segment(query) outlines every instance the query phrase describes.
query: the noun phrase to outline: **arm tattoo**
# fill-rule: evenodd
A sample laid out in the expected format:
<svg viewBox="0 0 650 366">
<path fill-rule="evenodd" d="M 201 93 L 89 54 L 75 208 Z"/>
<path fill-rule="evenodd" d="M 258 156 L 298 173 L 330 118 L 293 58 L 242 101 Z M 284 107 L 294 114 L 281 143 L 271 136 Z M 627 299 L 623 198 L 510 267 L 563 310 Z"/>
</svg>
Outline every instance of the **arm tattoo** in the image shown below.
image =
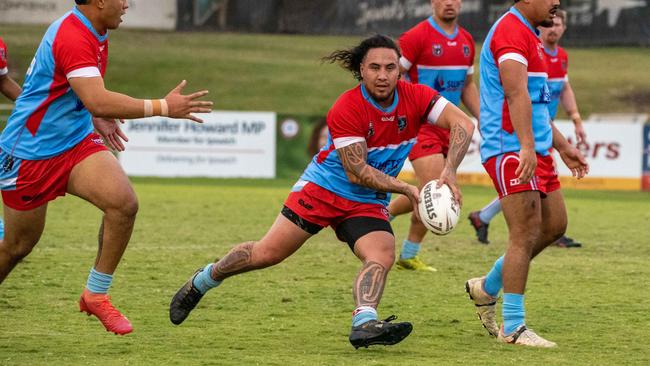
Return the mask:
<svg viewBox="0 0 650 366">
<path fill-rule="evenodd" d="M 350 182 L 364 186 L 378 191 L 389 192 L 394 192 L 401 193 L 400 185 L 400 181 L 374 168 L 367 164 L 367 146 L 365 141 L 357 143 L 354 143 L 345 147 L 336 150 L 348 177 Z"/>
<path fill-rule="evenodd" d="M 213 267 L 212 274 L 212 278 L 219 281 L 236 274 L 246 272 L 258 268 L 252 265 L 252 253 L 255 241 L 241 243 L 233 248 L 226 256 L 217 261 L 217 262 Z"/>
<path fill-rule="evenodd" d="M 375 262 L 367 262 L 361 270 L 356 278 L 353 293 L 356 306 L 368 306 L 376 308 L 381 298 L 383 291 L 387 274 L 387 270 L 381 265 Z"/>
<path fill-rule="evenodd" d="M 467 130 L 460 124 L 455 124 L 451 127 L 450 136 L 450 144 L 446 163 L 455 170 L 459 165 L 463 159 L 466 153 L 471 142 L 471 137 Z"/>
</svg>

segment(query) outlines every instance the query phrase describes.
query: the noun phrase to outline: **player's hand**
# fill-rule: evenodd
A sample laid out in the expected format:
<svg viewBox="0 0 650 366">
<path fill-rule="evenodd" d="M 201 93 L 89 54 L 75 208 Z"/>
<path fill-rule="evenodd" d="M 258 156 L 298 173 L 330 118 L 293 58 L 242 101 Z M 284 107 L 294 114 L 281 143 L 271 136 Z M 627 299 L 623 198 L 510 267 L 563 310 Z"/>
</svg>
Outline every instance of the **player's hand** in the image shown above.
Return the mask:
<svg viewBox="0 0 650 366">
<path fill-rule="evenodd" d="M 405 195 L 409 199 L 413 206 L 413 214 L 419 221 L 420 219 L 418 205 L 420 201 L 419 190 L 416 186 L 411 185 L 405 183 L 405 186 L 401 193 Z"/>
<path fill-rule="evenodd" d="M 93 117 L 93 124 L 95 129 L 102 137 L 106 145 L 111 149 L 117 151 L 124 151 L 125 147 L 122 141 L 128 142 L 128 138 L 121 129 L 119 125 L 124 123 L 124 121 L 120 119 L 106 119 Z"/>
<path fill-rule="evenodd" d="M 586 143 L 587 136 L 581 121 L 575 123 L 575 134 L 577 139 L 577 143 Z"/>
<path fill-rule="evenodd" d="M 437 184 L 435 188 L 440 188 L 445 183 L 450 189 L 456 202 L 458 203 L 459 207 L 462 207 L 462 193 L 458 184 L 456 176 L 456 172 L 451 169 L 448 169 L 448 165 L 445 165 Z"/>
<path fill-rule="evenodd" d="M 164 98 L 166 100 L 168 107 L 168 116 L 174 118 L 180 118 L 189 119 L 199 123 L 203 123 L 203 120 L 190 114 L 192 113 L 208 113 L 212 111 L 213 102 L 196 100 L 203 97 L 209 93 L 207 90 L 200 91 L 187 95 L 182 94 L 183 89 L 186 85 L 188 81 L 184 80 Z"/>
<path fill-rule="evenodd" d="M 589 171 L 589 166 L 585 158 L 579 150 L 573 146 L 570 145 L 562 151 L 559 151 L 560 156 L 563 161 L 567 167 L 571 170 L 573 176 L 580 179 L 587 175 Z"/>
<path fill-rule="evenodd" d="M 519 153 L 519 158 L 520 160 L 519 165 L 515 173 L 517 176 L 520 184 L 525 184 L 529 183 L 534 176 L 537 164 L 537 157 L 534 148 L 522 148 Z"/>
</svg>

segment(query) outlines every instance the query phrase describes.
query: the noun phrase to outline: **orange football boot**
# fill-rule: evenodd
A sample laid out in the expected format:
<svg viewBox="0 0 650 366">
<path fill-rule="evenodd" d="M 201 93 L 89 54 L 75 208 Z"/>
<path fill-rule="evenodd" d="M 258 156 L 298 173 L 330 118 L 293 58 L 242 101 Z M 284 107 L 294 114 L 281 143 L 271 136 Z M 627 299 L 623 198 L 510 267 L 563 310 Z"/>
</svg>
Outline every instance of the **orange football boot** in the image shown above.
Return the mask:
<svg viewBox="0 0 650 366">
<path fill-rule="evenodd" d="M 88 316 L 95 315 L 105 327 L 108 332 L 112 332 L 118 335 L 124 335 L 132 332 L 133 328 L 129 320 L 114 307 L 110 301 L 110 297 L 106 294 L 98 294 L 90 292 L 88 289 L 84 289 L 79 301 L 80 312 L 86 312 Z"/>
</svg>

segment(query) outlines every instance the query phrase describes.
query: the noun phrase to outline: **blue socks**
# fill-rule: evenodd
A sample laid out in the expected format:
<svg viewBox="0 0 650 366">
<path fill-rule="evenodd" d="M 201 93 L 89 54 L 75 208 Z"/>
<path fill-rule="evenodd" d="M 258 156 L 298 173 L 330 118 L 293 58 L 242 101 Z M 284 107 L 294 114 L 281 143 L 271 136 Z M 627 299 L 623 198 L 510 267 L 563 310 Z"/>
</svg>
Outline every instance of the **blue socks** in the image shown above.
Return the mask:
<svg viewBox="0 0 650 366">
<path fill-rule="evenodd" d="M 90 272 L 87 282 L 86 287 L 89 291 L 93 293 L 106 294 L 111 286 L 113 278 L 113 275 L 103 273 L 96 271 L 94 267 L 93 267 Z"/>
<path fill-rule="evenodd" d="M 505 335 L 509 335 L 516 331 L 520 326 L 525 324 L 524 295 L 522 294 L 508 293 L 504 293 L 503 298 L 503 305 L 502 309 L 504 333 Z"/>
<path fill-rule="evenodd" d="M 504 255 L 496 260 L 493 267 L 487 274 L 484 282 L 483 287 L 486 293 L 493 297 L 497 296 L 502 287 L 502 268 L 504 259 Z"/>
<path fill-rule="evenodd" d="M 479 213 L 479 219 L 485 224 L 489 224 L 493 217 L 497 215 L 501 210 L 501 204 L 498 197 L 483 208 L 481 210 Z"/>
<path fill-rule="evenodd" d="M 377 320 L 377 314 L 376 309 L 368 306 L 359 306 L 353 313 L 352 326 L 355 327 L 367 322 L 371 320 Z"/>
<path fill-rule="evenodd" d="M 418 253 L 420 249 L 420 243 L 412 242 L 407 239 L 403 240 L 403 245 L 402 250 L 400 255 L 400 259 L 410 259 L 416 256 L 417 256 Z"/>
<path fill-rule="evenodd" d="M 218 286 L 223 282 L 212 279 L 211 274 L 213 264 L 210 263 L 200 272 L 194 277 L 193 282 L 194 287 L 198 289 L 201 294 L 205 294 L 209 290 Z"/>
</svg>

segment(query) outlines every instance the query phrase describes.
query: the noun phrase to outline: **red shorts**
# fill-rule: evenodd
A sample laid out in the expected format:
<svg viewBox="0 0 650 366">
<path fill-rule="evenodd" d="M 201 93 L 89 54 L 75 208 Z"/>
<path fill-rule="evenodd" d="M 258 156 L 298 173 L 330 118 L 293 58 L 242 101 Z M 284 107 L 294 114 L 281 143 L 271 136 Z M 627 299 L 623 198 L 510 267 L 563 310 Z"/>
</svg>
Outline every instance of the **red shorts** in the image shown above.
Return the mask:
<svg viewBox="0 0 650 366">
<path fill-rule="evenodd" d="M 442 154 L 446 157 L 448 152 L 449 144 L 449 130 L 430 124 L 423 124 L 418 133 L 417 140 L 408 157 L 412 161 L 422 157 L 438 154 Z"/>
<path fill-rule="evenodd" d="M 362 217 L 379 219 L 388 222 L 389 212 L 383 205 L 379 204 L 364 203 L 352 201 L 339 196 L 334 193 L 308 181 L 300 190 L 291 192 L 283 204 L 301 218 L 309 223 L 316 225 L 312 230 L 305 230 L 313 234 L 322 228 L 331 226 L 336 230 L 338 224 L 352 217 Z"/>
<path fill-rule="evenodd" d="M 483 165 L 487 172 L 491 178 L 500 198 L 515 193 L 527 191 L 539 191 L 544 195 L 560 189 L 560 185 L 554 160 L 552 155 L 542 156 L 537 153 L 537 165 L 533 179 L 528 184 L 520 184 L 516 174 L 515 173 L 519 165 L 519 155 L 515 152 L 511 152 L 489 158 Z"/>
<path fill-rule="evenodd" d="M 97 152 L 107 150 L 100 135 L 92 133 L 72 148 L 62 154 L 48 159 L 38 160 L 25 160 L 13 157 L 13 164 L 8 165 L 6 160 L 10 157 L 6 152 L 2 151 L 0 158 L 5 168 L 0 171 L 0 182 L 2 182 L 2 196 L 5 204 L 13 209 L 23 211 L 34 209 L 60 196 L 64 196 L 66 192 L 70 173 L 75 166 L 87 157 Z"/>
</svg>

